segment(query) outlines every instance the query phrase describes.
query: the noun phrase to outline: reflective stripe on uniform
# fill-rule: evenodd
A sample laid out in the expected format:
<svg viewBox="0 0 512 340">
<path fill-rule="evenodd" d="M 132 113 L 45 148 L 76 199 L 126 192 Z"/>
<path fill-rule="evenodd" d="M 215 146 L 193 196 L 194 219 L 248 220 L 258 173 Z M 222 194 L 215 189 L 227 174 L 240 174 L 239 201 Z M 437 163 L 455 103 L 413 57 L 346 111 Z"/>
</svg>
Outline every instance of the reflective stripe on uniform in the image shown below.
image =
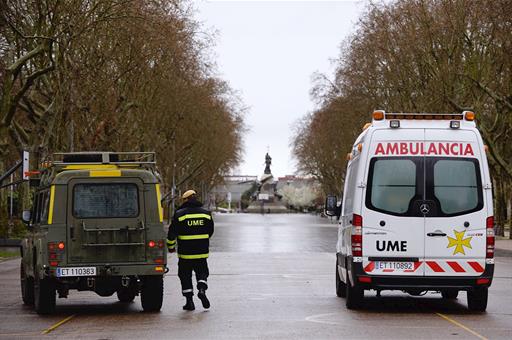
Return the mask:
<svg viewBox="0 0 512 340">
<path fill-rule="evenodd" d="M 184 259 L 197 259 L 208 258 L 209 254 L 208 253 L 206 254 L 188 255 L 178 254 L 178 257 Z"/>
<path fill-rule="evenodd" d="M 187 214 L 179 217 L 178 220 L 179 222 L 183 221 L 187 219 L 191 219 L 204 218 L 211 220 L 211 216 L 207 214 L 201 213 L 197 214 Z"/>
<path fill-rule="evenodd" d="M 188 293 L 193 292 L 193 289 L 185 289 L 187 290 L 182 290 L 182 293 Z"/>
<path fill-rule="evenodd" d="M 167 243 L 168 245 L 172 245 L 176 243 L 176 240 L 169 240 L 168 238 Z"/>
<path fill-rule="evenodd" d="M 198 235 L 179 235 L 178 238 L 180 240 L 192 240 L 203 239 L 207 239 L 209 238 L 209 234 L 200 234 Z"/>
<path fill-rule="evenodd" d="M 198 280 L 198 283 L 205 283 L 206 285 L 207 281 L 205 280 Z"/>
</svg>

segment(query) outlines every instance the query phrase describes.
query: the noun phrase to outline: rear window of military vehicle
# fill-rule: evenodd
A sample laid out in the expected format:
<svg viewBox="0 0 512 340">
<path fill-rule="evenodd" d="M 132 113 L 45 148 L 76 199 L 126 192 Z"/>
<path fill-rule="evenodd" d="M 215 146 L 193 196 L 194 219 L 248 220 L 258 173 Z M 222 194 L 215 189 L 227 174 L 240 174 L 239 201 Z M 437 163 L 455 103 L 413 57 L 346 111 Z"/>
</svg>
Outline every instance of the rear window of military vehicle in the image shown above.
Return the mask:
<svg viewBox="0 0 512 340">
<path fill-rule="evenodd" d="M 416 194 L 416 165 L 412 160 L 406 159 L 378 159 L 373 165 L 373 177 L 371 182 L 370 195 L 371 206 L 379 210 L 399 214 L 407 213 L 411 201 Z"/>
<path fill-rule="evenodd" d="M 454 214 L 469 211 L 477 208 L 479 201 L 479 187 L 477 179 L 477 174 L 475 162 L 467 160 L 438 160 L 434 165 L 434 192 L 435 196 L 439 201 L 441 210 L 445 214 Z"/>
<path fill-rule="evenodd" d="M 77 218 L 124 218 L 135 217 L 139 215 L 138 194 L 138 188 L 135 184 L 127 183 L 93 184 L 84 184 L 75 184 L 73 192 L 73 215 Z"/>
</svg>

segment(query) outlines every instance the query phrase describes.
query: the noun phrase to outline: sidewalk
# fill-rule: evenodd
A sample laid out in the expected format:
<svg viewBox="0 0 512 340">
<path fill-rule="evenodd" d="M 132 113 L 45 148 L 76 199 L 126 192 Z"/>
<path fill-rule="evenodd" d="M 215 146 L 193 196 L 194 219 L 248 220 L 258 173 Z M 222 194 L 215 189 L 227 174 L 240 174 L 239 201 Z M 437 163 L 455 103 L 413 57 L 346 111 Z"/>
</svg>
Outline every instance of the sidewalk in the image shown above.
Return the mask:
<svg viewBox="0 0 512 340">
<path fill-rule="evenodd" d="M 495 256 L 512 256 L 512 240 L 510 239 L 502 238 L 498 238 L 496 239 L 495 250 Z"/>
</svg>

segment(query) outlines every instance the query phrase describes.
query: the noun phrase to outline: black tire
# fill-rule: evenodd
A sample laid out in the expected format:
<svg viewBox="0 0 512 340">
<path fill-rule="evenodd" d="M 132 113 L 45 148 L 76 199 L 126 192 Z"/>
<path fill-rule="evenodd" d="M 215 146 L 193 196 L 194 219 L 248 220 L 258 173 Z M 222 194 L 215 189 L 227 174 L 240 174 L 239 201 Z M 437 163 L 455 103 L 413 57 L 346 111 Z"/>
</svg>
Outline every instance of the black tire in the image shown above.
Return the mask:
<svg viewBox="0 0 512 340">
<path fill-rule="evenodd" d="M 48 278 L 40 279 L 37 274 L 34 281 L 34 307 L 36 312 L 41 315 L 50 314 L 55 311 L 56 299 L 56 292 L 54 283 L 52 279 Z"/>
<path fill-rule="evenodd" d="M 441 294 L 444 299 L 447 299 L 452 300 L 457 299 L 459 291 L 457 290 L 444 290 L 446 291 L 441 291 Z"/>
<path fill-rule="evenodd" d="M 21 263 L 20 270 L 20 282 L 22 298 L 24 304 L 26 305 L 30 305 L 30 306 L 34 304 L 34 285 L 33 278 L 29 277 L 26 276 L 26 274 L 23 263 Z"/>
<path fill-rule="evenodd" d="M 159 275 L 149 276 L 144 277 L 142 285 L 141 294 L 141 301 L 142 307 L 145 312 L 157 312 L 161 309 L 163 301 L 163 276 Z"/>
<path fill-rule="evenodd" d="M 487 287 L 483 287 L 481 288 L 476 288 L 473 290 L 467 291 L 467 298 L 468 306 L 469 310 L 479 312 L 485 312 L 486 310 L 488 299 L 488 289 Z"/>
<path fill-rule="evenodd" d="M 352 286 L 349 281 L 348 283 L 347 281 L 346 288 L 346 307 L 351 310 L 360 308 L 361 305 L 364 297 L 364 290 L 356 285 L 357 286 Z"/>
<path fill-rule="evenodd" d="M 133 301 L 137 293 L 134 288 L 123 288 L 125 287 L 121 288 L 117 291 L 117 296 L 119 300 L 120 301 L 126 303 L 134 302 Z"/>
<path fill-rule="evenodd" d="M 345 298 L 346 296 L 346 285 L 340 278 L 338 270 L 338 265 L 336 264 L 335 280 L 336 284 L 336 295 L 339 297 Z"/>
</svg>

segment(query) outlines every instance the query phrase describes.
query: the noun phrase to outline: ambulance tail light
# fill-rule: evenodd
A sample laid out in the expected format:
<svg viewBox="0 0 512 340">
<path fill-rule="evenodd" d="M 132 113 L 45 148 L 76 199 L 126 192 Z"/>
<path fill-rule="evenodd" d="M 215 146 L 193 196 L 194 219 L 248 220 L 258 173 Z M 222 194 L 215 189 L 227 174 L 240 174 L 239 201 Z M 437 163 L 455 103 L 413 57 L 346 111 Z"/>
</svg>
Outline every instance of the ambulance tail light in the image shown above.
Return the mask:
<svg viewBox="0 0 512 340">
<path fill-rule="evenodd" d="M 372 278 L 368 276 L 359 276 L 358 279 L 359 282 L 364 283 L 370 283 L 372 282 Z"/>
<path fill-rule="evenodd" d="M 476 284 L 479 285 L 486 285 L 490 283 L 490 279 L 488 278 L 480 278 L 476 280 Z"/>
<path fill-rule="evenodd" d="M 362 244 L 363 240 L 362 229 L 362 216 L 355 214 L 353 214 L 352 222 L 353 228 L 354 226 L 351 237 L 352 255 L 355 257 L 361 257 L 362 255 Z"/>
<path fill-rule="evenodd" d="M 486 221 L 486 258 L 494 258 L 495 244 L 494 221 L 494 216 L 489 216 Z"/>
</svg>

